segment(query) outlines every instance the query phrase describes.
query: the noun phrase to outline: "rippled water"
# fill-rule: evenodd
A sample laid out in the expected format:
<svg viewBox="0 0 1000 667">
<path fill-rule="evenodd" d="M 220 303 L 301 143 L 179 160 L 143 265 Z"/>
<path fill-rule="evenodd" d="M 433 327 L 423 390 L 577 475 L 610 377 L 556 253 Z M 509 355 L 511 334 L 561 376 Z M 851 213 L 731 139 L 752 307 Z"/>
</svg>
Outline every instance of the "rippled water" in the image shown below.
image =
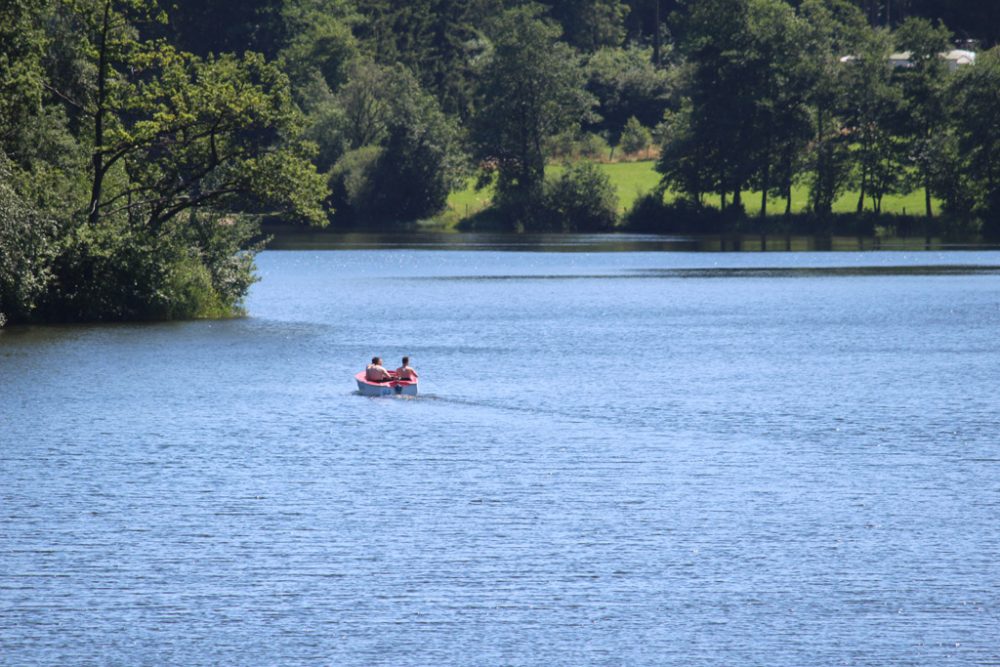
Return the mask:
<svg viewBox="0 0 1000 667">
<path fill-rule="evenodd" d="M 743 254 L 445 251 L 393 250 L 264 252 L 247 319 L 220 322 L 16 329 L 0 332 L 0 664 L 7 665 L 1000 665 L 1000 345 L 1000 253 Z M 352 375 L 375 353 L 392 362 L 409 353 L 423 380 L 418 399 L 368 399 L 356 395 Z"/>
</svg>

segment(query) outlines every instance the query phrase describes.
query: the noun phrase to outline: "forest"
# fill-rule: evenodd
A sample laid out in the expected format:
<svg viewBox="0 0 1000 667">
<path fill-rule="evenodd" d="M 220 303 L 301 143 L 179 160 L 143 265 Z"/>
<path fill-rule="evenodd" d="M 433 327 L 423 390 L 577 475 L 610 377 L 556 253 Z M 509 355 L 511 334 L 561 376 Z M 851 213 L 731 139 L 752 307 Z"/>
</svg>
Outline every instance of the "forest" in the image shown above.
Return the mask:
<svg viewBox="0 0 1000 667">
<path fill-rule="evenodd" d="M 253 259 L 270 224 L 382 229 L 433 218 L 445 210 L 449 195 L 473 182 L 489 195 L 489 206 L 460 222 L 463 226 L 520 231 L 644 231 L 698 233 L 755 224 L 815 231 L 838 225 L 832 202 L 848 193 L 858 205 L 847 221 L 858 229 L 905 223 L 882 212 L 883 199 L 895 193 L 920 193 L 922 215 L 944 233 L 1000 237 L 1000 5 L 967 0 L 412 0 L 0 0 L 0 327 L 5 323 L 171 319 L 236 316 L 255 277 Z M 596 162 L 639 153 L 655 157 L 660 182 L 621 215 L 615 190 Z M 806 213 L 792 213 L 792 190 L 806 192 Z M 759 213 L 747 214 L 749 196 Z"/>
</svg>

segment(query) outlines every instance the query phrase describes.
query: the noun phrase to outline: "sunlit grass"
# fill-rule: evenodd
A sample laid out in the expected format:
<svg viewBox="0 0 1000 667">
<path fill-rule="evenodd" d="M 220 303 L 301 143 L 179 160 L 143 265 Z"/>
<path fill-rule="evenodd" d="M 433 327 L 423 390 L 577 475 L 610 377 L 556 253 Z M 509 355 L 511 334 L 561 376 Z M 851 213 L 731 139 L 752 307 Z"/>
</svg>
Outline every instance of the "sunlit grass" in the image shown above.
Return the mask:
<svg viewBox="0 0 1000 667">
<path fill-rule="evenodd" d="M 654 190 L 659 182 L 659 175 L 655 170 L 655 160 L 645 160 L 633 162 L 599 163 L 598 167 L 608 175 L 618 194 L 620 213 L 627 211 L 641 194 Z M 474 180 L 470 180 L 466 188 L 452 193 L 448 198 L 448 210 L 439 217 L 438 222 L 449 226 L 489 206 L 493 190 L 489 188 L 477 191 L 474 186 Z M 925 211 L 923 191 L 919 190 L 905 195 L 887 195 L 882 201 L 882 211 L 886 213 L 923 215 Z M 835 213 L 854 213 L 857 208 L 858 193 L 849 191 L 842 194 L 836 201 L 833 208 Z M 793 188 L 792 197 L 792 210 L 796 213 L 804 212 L 808 202 L 808 188 L 802 184 Z M 759 214 L 761 201 L 760 192 L 743 193 L 743 203 L 748 214 Z M 771 197 L 768 202 L 769 214 L 777 215 L 784 212 L 785 200 Z M 565 168 L 561 165 L 549 165 L 546 174 L 558 176 Z M 705 201 L 708 205 L 719 206 L 719 196 L 706 196 Z M 872 210 L 871 199 L 866 199 L 865 210 Z M 665 195 L 668 201 L 676 196 L 669 192 Z"/>
</svg>

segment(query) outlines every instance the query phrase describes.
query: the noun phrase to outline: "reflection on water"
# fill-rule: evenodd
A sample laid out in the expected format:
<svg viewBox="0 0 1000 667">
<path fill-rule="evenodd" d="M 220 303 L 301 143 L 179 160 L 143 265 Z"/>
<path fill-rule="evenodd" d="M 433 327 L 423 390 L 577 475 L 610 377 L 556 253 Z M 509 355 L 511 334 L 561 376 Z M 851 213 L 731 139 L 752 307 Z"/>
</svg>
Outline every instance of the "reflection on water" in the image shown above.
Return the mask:
<svg viewBox="0 0 1000 667">
<path fill-rule="evenodd" d="M 1000 252 L 798 253 L 594 252 L 587 237 L 568 239 L 584 252 L 398 249 L 264 252 L 245 320 L 137 325 L 14 328 L 0 332 L 0 662 L 4 665 L 547 665 L 959 666 L 1000 664 L 1000 505 L 996 389 L 1000 382 Z M 407 353 L 421 374 L 421 395 L 413 400 L 361 398 L 353 376 L 376 353 L 392 364 Z"/>
<path fill-rule="evenodd" d="M 395 232 L 348 232 L 283 229 L 270 241 L 269 248 L 273 250 L 306 250 L 315 249 L 350 250 L 400 249 L 559 252 L 613 252 L 676 251 L 727 252 L 792 251 L 925 250 L 957 249 L 967 247 L 946 243 L 942 239 L 920 237 L 879 239 L 864 237 L 820 237 L 810 236 L 743 234 L 684 236 L 624 233 L 606 234 L 553 234 L 461 233 L 405 231 Z"/>
</svg>

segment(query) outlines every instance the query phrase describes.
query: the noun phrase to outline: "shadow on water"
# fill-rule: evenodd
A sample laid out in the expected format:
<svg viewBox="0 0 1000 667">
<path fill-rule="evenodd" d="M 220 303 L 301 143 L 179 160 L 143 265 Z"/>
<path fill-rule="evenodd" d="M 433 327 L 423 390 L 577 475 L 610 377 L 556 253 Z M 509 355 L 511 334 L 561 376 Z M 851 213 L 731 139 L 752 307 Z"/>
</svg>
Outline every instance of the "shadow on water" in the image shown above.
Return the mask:
<svg viewBox="0 0 1000 667">
<path fill-rule="evenodd" d="M 411 231 L 365 232 L 278 230 L 267 248 L 273 250 L 383 250 L 398 249 L 421 250 L 559 252 L 749 252 L 907 250 L 988 249 L 984 246 L 948 244 L 939 238 L 912 237 L 906 238 L 890 238 L 740 234 L 710 235 L 667 235 L 628 233 L 590 234 L 535 234 Z"/>
<path fill-rule="evenodd" d="M 544 274 L 476 276 L 441 276 L 412 278 L 412 280 L 437 281 L 478 282 L 530 280 L 574 281 L 583 280 L 630 280 L 716 278 L 799 278 L 824 277 L 927 276 L 1000 275 L 1000 265 L 914 265 L 908 266 L 809 267 L 700 268 L 660 269 L 634 269 L 627 273 L 613 274 L 570 274 L 558 275 Z"/>
</svg>

